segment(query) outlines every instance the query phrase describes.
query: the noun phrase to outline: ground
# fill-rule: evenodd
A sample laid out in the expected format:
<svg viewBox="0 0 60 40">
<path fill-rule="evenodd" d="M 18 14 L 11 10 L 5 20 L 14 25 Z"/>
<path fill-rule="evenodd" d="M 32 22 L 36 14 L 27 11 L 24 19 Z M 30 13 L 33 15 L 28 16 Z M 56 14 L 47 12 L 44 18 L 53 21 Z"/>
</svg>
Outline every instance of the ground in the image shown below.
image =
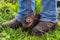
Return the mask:
<svg viewBox="0 0 60 40">
<path fill-rule="evenodd" d="M 22 28 L 18 28 L 17 30 L 10 28 L 7 26 L 7 28 L 4 28 L 2 32 L 0 34 L 0 40 L 60 40 L 60 29 L 59 22 L 58 24 L 54 30 L 52 31 L 50 31 L 39 36 L 32 36 L 28 34 L 28 30 L 27 32 L 22 32 L 22 30 L 21 32 Z M 15 14 L 16 16 L 17 10 L 17 4 L 16 6 L 17 2 L 15 5 L 9 3 L 8 2 L 6 7 L 5 3 L 2 2 L 2 4 L 0 4 L 1 7 L 4 3 L 4 6 L 0 8 L 0 27 L 2 23 L 10 20 L 13 18 L 14 18 Z M 0 1 L 0 3 L 1 3 L 1 2 Z M 8 7 L 7 8 L 7 6 L 8 6 Z M 13 7 L 12 8 L 12 6 L 13 6 Z M 14 7 L 15 7 L 15 8 L 14 9 Z"/>
</svg>

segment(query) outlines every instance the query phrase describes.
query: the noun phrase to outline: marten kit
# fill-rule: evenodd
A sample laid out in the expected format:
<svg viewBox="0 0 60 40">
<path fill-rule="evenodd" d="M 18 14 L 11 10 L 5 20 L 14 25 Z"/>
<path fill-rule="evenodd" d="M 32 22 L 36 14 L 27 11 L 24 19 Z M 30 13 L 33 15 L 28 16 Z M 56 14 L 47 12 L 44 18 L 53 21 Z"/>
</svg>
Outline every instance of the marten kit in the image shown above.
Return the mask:
<svg viewBox="0 0 60 40">
<path fill-rule="evenodd" d="M 36 23 L 37 25 L 38 20 L 39 22 L 40 15 L 37 13 L 32 13 L 27 15 L 26 15 L 23 20 L 22 25 L 24 28 L 30 28 L 34 26 Z"/>
</svg>

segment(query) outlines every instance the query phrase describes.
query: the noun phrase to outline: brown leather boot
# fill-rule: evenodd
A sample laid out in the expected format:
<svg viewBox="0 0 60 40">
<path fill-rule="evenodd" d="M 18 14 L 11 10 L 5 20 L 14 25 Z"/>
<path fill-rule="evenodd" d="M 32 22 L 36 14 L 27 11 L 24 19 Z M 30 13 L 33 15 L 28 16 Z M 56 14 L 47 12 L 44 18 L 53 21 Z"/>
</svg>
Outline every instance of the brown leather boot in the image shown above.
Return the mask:
<svg viewBox="0 0 60 40">
<path fill-rule="evenodd" d="M 33 35 L 40 35 L 42 33 L 49 31 L 54 29 L 56 25 L 55 23 L 43 21 L 39 21 L 39 23 L 33 28 L 32 29 L 30 33 Z"/>
<path fill-rule="evenodd" d="M 2 24 L 2 27 L 4 27 L 8 26 L 12 28 L 19 28 L 17 27 L 21 26 L 21 22 L 18 22 L 15 18 Z"/>
</svg>

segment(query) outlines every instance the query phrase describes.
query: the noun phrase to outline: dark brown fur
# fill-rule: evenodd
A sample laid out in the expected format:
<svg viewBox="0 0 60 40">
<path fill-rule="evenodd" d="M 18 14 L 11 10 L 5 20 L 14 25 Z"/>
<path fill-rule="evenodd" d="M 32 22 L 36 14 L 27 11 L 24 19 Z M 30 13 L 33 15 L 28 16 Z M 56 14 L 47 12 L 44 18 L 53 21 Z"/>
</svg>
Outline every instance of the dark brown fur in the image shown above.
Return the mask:
<svg viewBox="0 0 60 40">
<path fill-rule="evenodd" d="M 29 28 L 34 26 L 38 21 L 40 17 L 40 15 L 35 13 L 31 13 L 31 14 L 25 16 L 23 20 L 22 25 L 24 28 Z"/>
</svg>

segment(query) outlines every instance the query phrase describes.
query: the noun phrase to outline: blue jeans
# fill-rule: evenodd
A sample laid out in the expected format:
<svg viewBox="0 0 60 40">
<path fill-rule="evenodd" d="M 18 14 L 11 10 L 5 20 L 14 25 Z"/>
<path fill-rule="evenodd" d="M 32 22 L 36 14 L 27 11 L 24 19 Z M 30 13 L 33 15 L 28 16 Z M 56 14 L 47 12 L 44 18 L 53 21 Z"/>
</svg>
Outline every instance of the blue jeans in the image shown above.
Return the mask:
<svg viewBox="0 0 60 40">
<path fill-rule="evenodd" d="M 41 3 L 42 7 L 42 11 L 39 13 L 41 16 L 40 20 L 45 21 L 47 21 L 55 23 L 57 22 L 58 13 L 57 12 L 57 0 L 42 0 Z M 35 0 L 18 0 L 18 12 L 15 17 L 18 21 L 22 21 L 25 15 L 32 13 L 34 10 L 34 8 Z"/>
</svg>

